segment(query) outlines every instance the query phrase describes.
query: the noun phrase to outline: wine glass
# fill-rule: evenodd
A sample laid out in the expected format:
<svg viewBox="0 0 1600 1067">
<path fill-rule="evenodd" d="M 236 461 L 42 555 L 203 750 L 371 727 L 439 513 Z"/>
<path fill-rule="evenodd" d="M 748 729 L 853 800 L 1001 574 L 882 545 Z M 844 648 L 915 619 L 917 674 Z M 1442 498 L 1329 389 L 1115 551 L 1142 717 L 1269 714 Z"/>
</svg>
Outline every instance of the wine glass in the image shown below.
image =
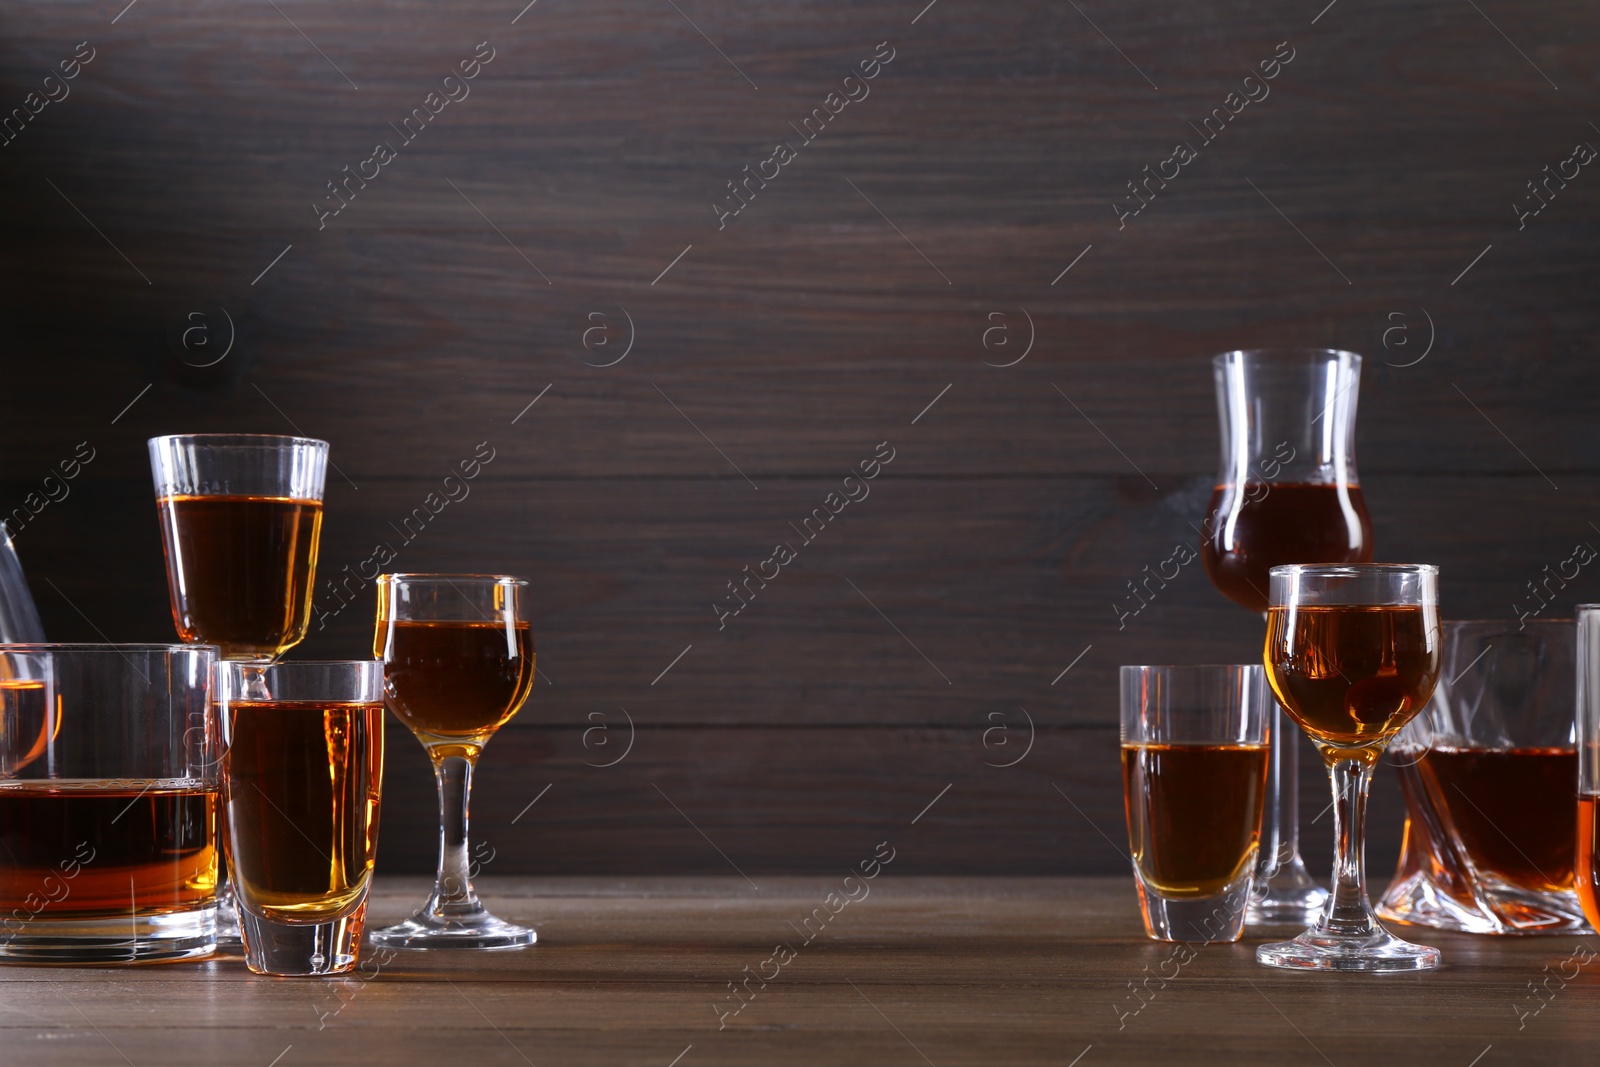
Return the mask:
<svg viewBox="0 0 1600 1067">
<path fill-rule="evenodd" d="M 1227 352 L 1213 359 L 1222 447 L 1219 474 L 1202 533 L 1201 556 L 1208 575 L 1221 593 L 1248 609 L 1266 613 L 1270 568 L 1282 564 L 1367 562 L 1372 556 L 1371 524 L 1355 470 L 1354 436 L 1361 358 L 1352 352 L 1324 349 L 1263 349 Z M 1257 886 L 1249 911 L 1250 922 L 1310 922 L 1326 902 L 1328 892 L 1312 880 L 1299 853 L 1297 733 L 1279 710 L 1274 713 L 1270 777 Z"/>
<path fill-rule="evenodd" d="M 272 661 L 303 639 L 309 626 L 320 532 L 328 443 L 315 439 L 266 435 L 205 434 L 156 437 L 148 442 L 163 537 L 173 618 L 183 642 L 218 645 L 223 660 Z"/>
<path fill-rule="evenodd" d="M 386 574 L 379 577 L 374 655 L 384 662 L 386 704 L 396 717 L 413 731 L 434 764 L 441 806 L 440 854 L 435 886 L 428 900 L 409 920 L 372 934 L 373 944 L 393 948 L 495 948 L 535 944 L 536 931 L 498 920 L 481 904 L 471 884 L 468 856 L 468 814 L 472 772 L 486 742 L 526 701 L 535 677 L 535 649 L 523 603 L 527 582 L 513 577 L 488 575 Z"/>
<path fill-rule="evenodd" d="M 1269 682 L 1283 707 L 1315 742 L 1328 768 L 1333 789 L 1336 842 L 1333 891 L 1317 922 L 1291 941 L 1262 945 L 1256 953 L 1260 963 L 1284 968 L 1372 972 L 1426 970 L 1439 966 L 1439 950 L 1397 939 L 1380 925 L 1368 901 L 1365 884 L 1363 836 L 1366 802 L 1375 765 L 1390 740 L 1429 702 L 1440 672 L 1442 643 L 1437 603 L 1437 568 L 1429 564 L 1280 565 L 1270 572 L 1269 622 L 1263 657 Z"/>
</svg>

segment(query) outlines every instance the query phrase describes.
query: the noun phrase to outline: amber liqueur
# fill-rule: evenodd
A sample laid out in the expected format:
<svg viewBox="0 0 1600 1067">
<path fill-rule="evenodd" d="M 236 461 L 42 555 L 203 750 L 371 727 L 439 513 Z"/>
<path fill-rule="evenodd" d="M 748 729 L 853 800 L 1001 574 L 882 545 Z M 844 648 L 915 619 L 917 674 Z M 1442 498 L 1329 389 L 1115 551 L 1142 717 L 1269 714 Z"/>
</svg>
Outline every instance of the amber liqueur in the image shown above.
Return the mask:
<svg viewBox="0 0 1600 1067">
<path fill-rule="evenodd" d="M 1577 796 L 1576 809 L 1577 826 L 1574 885 L 1585 916 L 1591 926 L 1600 929 L 1600 822 L 1596 819 L 1600 811 L 1600 797 L 1592 794 L 1581 794 Z"/>
<path fill-rule="evenodd" d="M 525 701 L 534 679 L 535 655 L 530 625 L 523 620 L 512 624 L 483 621 L 418 621 L 396 620 L 378 627 L 375 655 L 384 660 L 388 705 L 398 718 L 423 739 L 483 741 L 509 719 Z"/>
<path fill-rule="evenodd" d="M 1419 712 L 1432 694 L 1440 668 L 1439 637 L 1434 613 L 1419 606 L 1324 606 L 1273 607 L 1269 612 L 1266 654 L 1269 681 L 1284 708 L 1315 741 L 1340 748 L 1365 748 L 1386 742 Z"/>
<path fill-rule="evenodd" d="M 1174 898 L 1215 896 L 1249 872 L 1258 842 L 1268 770 L 1268 748 L 1263 745 L 1205 744 L 1140 744 L 1122 746 L 1125 806 L 1134 860 L 1146 882 L 1164 896 Z"/>
<path fill-rule="evenodd" d="M 309 622 L 322 509 L 321 502 L 270 496 L 164 496 L 158 503 L 167 561 L 174 622 L 183 641 L 219 644 L 225 658 L 277 656 L 303 639 Z"/>
<path fill-rule="evenodd" d="M 1421 756 L 1418 767 L 1448 812 L 1456 834 L 1474 868 L 1509 884 L 1535 892 L 1563 891 L 1572 889 L 1576 819 L 1577 751 L 1559 748 L 1523 748 L 1499 750 L 1436 747 Z"/>
<path fill-rule="evenodd" d="M 218 796 L 216 790 L 178 781 L 99 782 L 54 779 L 0 783 L 0 920 L 36 916 L 63 919 L 159 914 L 191 910 L 210 904 L 214 900 L 219 858 L 217 843 Z"/>
<path fill-rule="evenodd" d="M 382 703 L 235 701 L 228 707 L 231 720 L 228 760 L 229 794 L 228 816 L 235 890 L 253 912 L 286 921 L 322 922 L 340 918 L 360 903 L 371 877 L 376 847 L 382 767 Z"/>
<path fill-rule="evenodd" d="M 1269 571 L 1279 565 L 1369 562 L 1372 555 L 1372 528 L 1360 485 L 1255 482 L 1215 487 L 1202 536 L 1202 562 L 1211 580 L 1226 596 L 1249 609 L 1264 613 L 1269 607 Z"/>
</svg>

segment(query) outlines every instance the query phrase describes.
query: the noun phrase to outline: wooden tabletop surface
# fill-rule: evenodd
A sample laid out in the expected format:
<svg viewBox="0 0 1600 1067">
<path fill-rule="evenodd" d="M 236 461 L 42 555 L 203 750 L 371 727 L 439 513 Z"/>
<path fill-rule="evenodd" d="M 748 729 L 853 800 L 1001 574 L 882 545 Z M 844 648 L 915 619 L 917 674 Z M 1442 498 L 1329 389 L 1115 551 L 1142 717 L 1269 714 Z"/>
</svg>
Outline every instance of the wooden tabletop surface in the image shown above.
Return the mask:
<svg viewBox="0 0 1600 1067">
<path fill-rule="evenodd" d="M 541 942 L 530 949 L 482 953 L 407 952 L 363 957 L 371 978 L 335 980 L 252 977 L 237 957 L 188 964 L 90 968 L 0 966 L 0 1063 L 299 1067 L 306 1064 L 401 1063 L 703 1067 L 709 1064 L 1055 1065 L 1150 1064 L 1355 1064 L 1389 1062 L 1447 1067 L 1594 1063 L 1600 1048 L 1600 938 L 1481 938 L 1412 932 L 1443 949 L 1445 966 L 1433 975 L 1376 977 L 1284 974 L 1254 963 L 1255 937 L 1186 954 L 1143 937 L 1129 879 L 899 878 L 886 867 L 859 901 L 823 903 L 842 879 L 760 877 L 758 890 L 742 879 L 483 879 L 480 888 L 497 914 L 538 925 Z M 400 918 L 423 893 L 422 880 L 390 879 L 378 884 L 371 920 Z M 737 1012 L 727 985 L 746 969 L 773 975 Z M 808 944 L 800 924 L 819 907 L 829 919 Z M 795 951 L 782 965 L 770 961 L 780 941 Z"/>
</svg>

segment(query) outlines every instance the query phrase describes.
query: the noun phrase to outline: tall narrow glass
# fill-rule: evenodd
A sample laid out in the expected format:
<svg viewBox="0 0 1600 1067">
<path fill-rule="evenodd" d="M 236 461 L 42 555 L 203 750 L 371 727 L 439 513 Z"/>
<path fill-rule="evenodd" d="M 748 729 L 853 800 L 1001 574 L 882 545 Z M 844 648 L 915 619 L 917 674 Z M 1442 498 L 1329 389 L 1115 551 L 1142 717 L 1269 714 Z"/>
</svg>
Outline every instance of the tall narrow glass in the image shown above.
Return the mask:
<svg viewBox="0 0 1600 1067">
<path fill-rule="evenodd" d="M 1212 359 L 1222 445 L 1219 472 L 1201 536 L 1202 559 L 1210 579 L 1224 595 L 1252 611 L 1267 611 L 1270 568 L 1283 564 L 1365 562 L 1372 557 L 1372 530 L 1356 471 L 1354 438 L 1361 360 L 1355 353 L 1326 349 L 1262 349 L 1227 352 Z M 1298 731 L 1277 712 L 1258 887 L 1248 917 L 1251 922 L 1310 922 L 1329 895 L 1311 879 L 1300 856 L 1298 828 Z"/>
<path fill-rule="evenodd" d="M 468 815 L 472 772 L 486 742 L 527 700 L 535 675 L 535 650 L 524 604 L 527 583 L 517 578 L 491 575 L 388 574 L 379 576 L 375 655 L 384 662 L 386 702 L 396 717 L 413 731 L 428 753 L 435 770 L 441 805 L 440 855 L 435 887 L 428 901 L 407 921 L 372 934 L 373 943 L 386 947 L 494 948 L 534 944 L 536 931 L 498 920 L 481 904 L 471 884 L 468 856 Z"/>
<path fill-rule="evenodd" d="M 1575 888 L 1584 912 L 1591 926 L 1600 931 L 1600 605 L 1588 604 L 1577 606 L 1577 636 L 1576 739 L 1579 758 L 1577 788 L 1577 826 Z"/>
<path fill-rule="evenodd" d="M 271 661 L 302 640 L 308 628 L 315 578 L 328 443 L 308 438 L 263 435 L 203 434 L 156 437 L 148 442 L 164 544 L 174 622 L 182 641 L 218 645 L 224 660 Z"/>
<path fill-rule="evenodd" d="M 1428 702 L 1440 673 L 1441 637 L 1437 601 L 1437 568 L 1430 565 L 1356 564 L 1276 567 L 1271 572 L 1271 598 L 1264 661 L 1270 683 L 1284 708 L 1313 740 L 1327 765 L 1333 790 L 1336 844 L 1332 893 L 1317 923 L 1291 941 L 1261 945 L 1256 956 L 1263 964 L 1298 969 L 1378 972 L 1428 969 L 1438 966 L 1439 950 L 1394 938 L 1378 921 L 1367 898 L 1364 865 L 1364 817 L 1373 770 L 1386 745 Z"/>
</svg>

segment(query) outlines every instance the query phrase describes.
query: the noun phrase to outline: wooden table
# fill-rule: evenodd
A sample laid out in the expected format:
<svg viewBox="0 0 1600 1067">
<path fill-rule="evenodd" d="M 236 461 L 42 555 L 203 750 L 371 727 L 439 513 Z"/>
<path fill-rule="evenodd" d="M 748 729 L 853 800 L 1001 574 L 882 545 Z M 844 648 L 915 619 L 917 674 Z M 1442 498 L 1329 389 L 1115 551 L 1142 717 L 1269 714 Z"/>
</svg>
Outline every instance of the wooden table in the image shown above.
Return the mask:
<svg viewBox="0 0 1600 1067">
<path fill-rule="evenodd" d="M 0 967 L 0 1063 L 203 1064 L 212 1067 L 370 1063 L 698 1066 L 713 1064 L 1013 1065 L 1402 1063 L 1448 1067 L 1594 1063 L 1600 1052 L 1600 956 L 1600 939 L 1570 937 L 1499 939 L 1423 934 L 1444 951 L 1445 967 L 1434 975 L 1383 977 L 1287 975 L 1254 964 L 1256 942 L 1203 947 L 1162 986 L 1172 947 L 1144 939 L 1128 879 L 896 878 L 887 867 L 863 899 L 843 905 L 808 945 L 796 929 L 842 879 L 761 877 L 758 890 L 740 879 L 482 879 L 481 890 L 499 915 L 538 924 L 542 942 L 532 949 L 468 954 L 406 952 L 383 964 L 369 949 L 370 980 L 283 980 L 251 976 L 237 958 L 133 968 Z M 371 917 L 378 922 L 401 916 L 424 892 L 420 879 L 388 879 L 379 884 Z M 719 1028 L 718 1010 L 735 1006 L 727 986 L 748 968 L 777 974 Z M 798 950 L 784 965 L 766 963 L 781 940 Z M 1547 979 L 1550 992 L 1536 999 L 1529 987 Z M 1143 1008 L 1131 989 L 1147 984 Z"/>
</svg>

